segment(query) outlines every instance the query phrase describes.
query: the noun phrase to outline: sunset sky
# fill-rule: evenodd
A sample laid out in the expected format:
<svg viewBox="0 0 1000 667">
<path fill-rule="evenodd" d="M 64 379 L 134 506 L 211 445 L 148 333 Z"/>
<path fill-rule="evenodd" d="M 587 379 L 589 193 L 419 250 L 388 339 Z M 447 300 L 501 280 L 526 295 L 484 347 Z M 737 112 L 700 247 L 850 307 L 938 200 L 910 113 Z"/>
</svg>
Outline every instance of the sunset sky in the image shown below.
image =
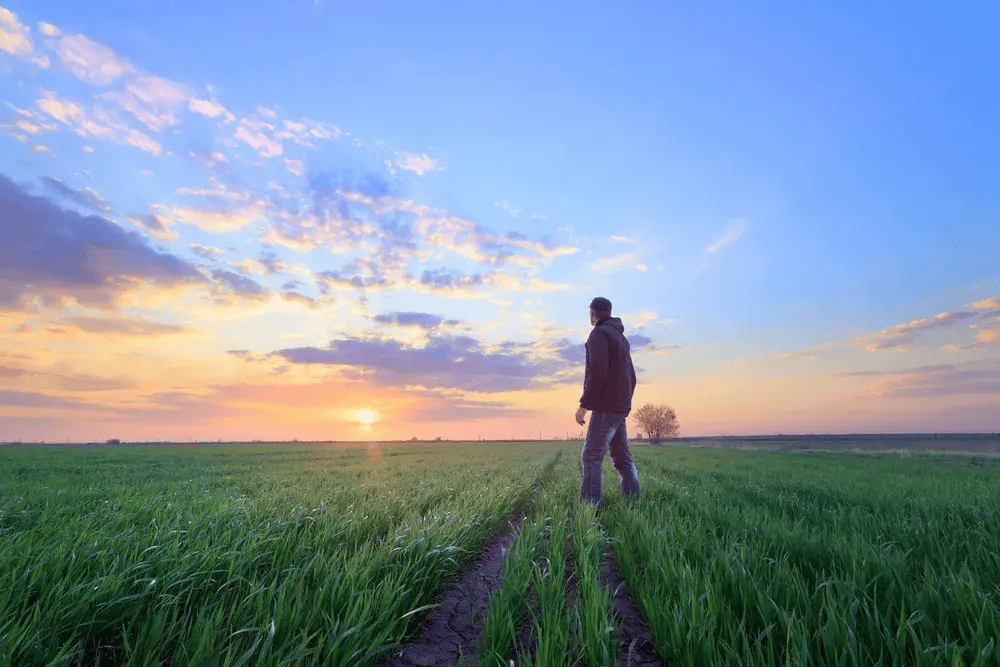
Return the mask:
<svg viewBox="0 0 1000 667">
<path fill-rule="evenodd" d="M 0 0 L 0 441 L 283 439 L 523 438 L 580 435 L 573 418 L 582 390 L 590 299 L 605 295 L 624 324 L 639 379 L 632 408 L 651 402 L 672 405 L 685 435 L 808 433 L 1000 431 L 1000 175 L 995 3 L 750 3 L 659 3 L 257 2 Z"/>
</svg>

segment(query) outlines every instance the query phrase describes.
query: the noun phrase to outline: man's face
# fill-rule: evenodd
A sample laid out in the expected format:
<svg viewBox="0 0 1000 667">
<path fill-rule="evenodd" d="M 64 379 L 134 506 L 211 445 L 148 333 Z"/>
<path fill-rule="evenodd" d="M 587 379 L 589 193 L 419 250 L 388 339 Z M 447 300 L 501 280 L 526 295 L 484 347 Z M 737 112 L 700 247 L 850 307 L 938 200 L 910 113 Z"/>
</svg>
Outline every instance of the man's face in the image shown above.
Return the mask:
<svg viewBox="0 0 1000 667">
<path fill-rule="evenodd" d="M 590 321 L 592 326 L 596 326 L 597 322 L 597 318 L 591 310 L 590 315 Z"/>
</svg>

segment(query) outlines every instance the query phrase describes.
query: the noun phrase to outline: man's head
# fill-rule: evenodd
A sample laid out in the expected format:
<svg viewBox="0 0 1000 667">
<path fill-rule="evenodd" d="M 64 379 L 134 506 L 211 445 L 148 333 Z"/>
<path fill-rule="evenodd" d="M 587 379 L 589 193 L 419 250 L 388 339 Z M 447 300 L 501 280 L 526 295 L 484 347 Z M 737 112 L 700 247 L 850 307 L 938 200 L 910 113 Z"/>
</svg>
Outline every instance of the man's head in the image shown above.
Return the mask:
<svg viewBox="0 0 1000 667">
<path fill-rule="evenodd" d="M 611 316 L 612 306 L 611 301 L 603 297 L 595 297 L 590 304 L 590 314 L 591 324 L 596 325 L 602 318 Z"/>
</svg>

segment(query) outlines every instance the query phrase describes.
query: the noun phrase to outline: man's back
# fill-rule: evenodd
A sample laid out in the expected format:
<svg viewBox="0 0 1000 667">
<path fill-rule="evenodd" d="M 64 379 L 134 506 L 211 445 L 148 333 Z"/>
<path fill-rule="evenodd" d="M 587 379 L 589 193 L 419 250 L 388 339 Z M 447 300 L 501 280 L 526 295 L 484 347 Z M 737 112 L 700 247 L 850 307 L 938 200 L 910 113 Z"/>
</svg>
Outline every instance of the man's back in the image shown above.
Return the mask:
<svg viewBox="0 0 1000 667">
<path fill-rule="evenodd" d="M 631 401 L 636 383 L 636 378 L 630 354 L 630 345 L 624 334 L 624 328 L 619 317 L 604 317 L 598 321 L 591 332 L 586 345 L 586 367 L 583 394 L 579 404 L 585 409 L 627 414 L 631 409 Z"/>
</svg>

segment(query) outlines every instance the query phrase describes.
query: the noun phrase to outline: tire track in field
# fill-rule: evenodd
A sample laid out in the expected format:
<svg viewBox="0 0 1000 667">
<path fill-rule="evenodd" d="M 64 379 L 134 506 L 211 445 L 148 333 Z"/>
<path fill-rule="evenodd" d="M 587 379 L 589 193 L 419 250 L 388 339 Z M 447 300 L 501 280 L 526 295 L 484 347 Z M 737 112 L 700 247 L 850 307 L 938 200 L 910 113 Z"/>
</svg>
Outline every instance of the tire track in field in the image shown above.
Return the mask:
<svg viewBox="0 0 1000 667">
<path fill-rule="evenodd" d="M 457 666 L 461 655 L 468 664 L 473 664 L 491 594 L 502 585 L 503 557 L 510 549 L 517 536 L 523 516 L 534 504 L 539 491 L 549 483 L 562 454 L 561 449 L 526 490 L 517 499 L 508 522 L 508 528 L 496 535 L 470 568 L 461 575 L 459 583 L 446 593 L 440 607 L 427 616 L 416 639 L 395 652 L 390 658 L 382 663 L 382 667 L 418 667 Z"/>
<path fill-rule="evenodd" d="M 642 613 L 629 596 L 626 583 L 616 563 L 612 549 L 609 545 L 605 551 L 601 584 L 610 590 L 615 614 L 617 618 L 618 664 L 624 667 L 662 667 L 663 663 L 655 650 L 651 637 L 647 631 Z"/>
</svg>

